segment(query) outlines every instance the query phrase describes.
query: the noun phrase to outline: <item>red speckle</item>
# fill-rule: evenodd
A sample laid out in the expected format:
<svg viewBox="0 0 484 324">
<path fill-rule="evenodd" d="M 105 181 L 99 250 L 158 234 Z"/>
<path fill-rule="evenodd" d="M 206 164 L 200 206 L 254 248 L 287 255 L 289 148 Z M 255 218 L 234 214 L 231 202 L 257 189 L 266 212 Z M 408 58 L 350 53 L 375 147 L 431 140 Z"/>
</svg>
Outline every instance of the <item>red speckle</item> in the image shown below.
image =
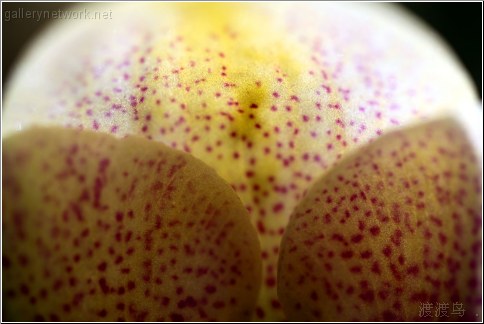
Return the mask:
<svg viewBox="0 0 484 324">
<path fill-rule="evenodd" d="M 271 304 L 272 308 L 276 309 L 280 309 L 281 307 L 281 306 L 280 302 L 276 299 L 272 299 L 271 302 Z"/>
<path fill-rule="evenodd" d="M 102 262 L 97 266 L 99 267 L 97 267 L 100 272 L 104 272 L 105 271 L 107 266 L 106 262 Z"/>
<path fill-rule="evenodd" d="M 284 208 L 284 204 L 282 203 L 276 203 L 273 207 L 273 212 L 276 213 L 277 213 L 283 210 Z"/>
<path fill-rule="evenodd" d="M 354 266 L 350 268 L 350 272 L 355 273 L 361 273 L 362 271 L 362 267 L 360 266 Z"/>
<path fill-rule="evenodd" d="M 217 290 L 215 286 L 211 285 L 207 285 L 205 288 L 205 290 L 208 294 L 212 294 L 216 292 L 216 290 Z"/>
<path fill-rule="evenodd" d="M 401 243 L 401 239 L 403 235 L 400 229 L 396 229 L 391 237 L 391 239 L 392 243 L 396 245 L 396 246 L 400 246 Z"/>
<path fill-rule="evenodd" d="M 117 213 L 116 211 L 116 221 L 121 222 L 123 219 L 123 213 L 118 211 Z"/>
<path fill-rule="evenodd" d="M 387 245 L 387 247 L 386 245 L 382 251 L 383 253 L 386 257 L 390 257 L 392 253 L 392 251 L 391 247 Z"/>
<path fill-rule="evenodd" d="M 106 282 L 106 279 L 104 278 L 100 278 L 99 281 L 99 285 L 101 289 L 104 294 L 108 294 L 110 290 Z"/>
<path fill-rule="evenodd" d="M 360 299 L 368 303 L 372 303 L 373 302 L 375 298 L 374 293 L 372 290 L 367 290 L 359 295 Z"/>
<path fill-rule="evenodd" d="M 372 266 L 371 271 L 376 274 L 379 274 L 380 276 L 381 272 L 380 267 L 378 262 L 376 261 L 375 261 Z"/>
<path fill-rule="evenodd" d="M 107 311 L 104 309 L 103 309 L 97 313 L 98 316 L 103 318 L 107 316 Z"/>
<path fill-rule="evenodd" d="M 393 277 L 394 276 L 396 280 L 400 281 L 402 279 L 401 276 L 400 272 L 399 272 L 397 267 L 395 263 L 390 263 L 390 269 L 392 273 Z"/>
<path fill-rule="evenodd" d="M 353 235 L 351 238 L 351 241 L 354 243 L 359 243 L 363 240 L 363 236 L 360 234 L 355 234 L 357 235 Z"/>
<path fill-rule="evenodd" d="M 266 285 L 269 287 L 275 287 L 276 283 L 276 282 L 275 278 L 271 277 L 268 277 L 266 280 Z"/>
<path fill-rule="evenodd" d="M 344 259 L 349 259 L 353 257 L 353 251 L 351 250 L 347 250 L 341 253 L 341 257 Z"/>
<path fill-rule="evenodd" d="M 170 302 L 170 298 L 167 297 L 163 297 L 161 301 L 161 304 L 164 306 L 168 306 Z"/>
<path fill-rule="evenodd" d="M 439 236 L 439 240 L 442 245 L 446 244 L 447 240 L 448 240 L 446 235 L 442 233 L 439 233 L 438 236 Z"/>
<path fill-rule="evenodd" d="M 415 276 L 419 273 L 419 267 L 417 265 L 413 265 L 411 266 L 407 269 L 407 273 Z"/>
</svg>

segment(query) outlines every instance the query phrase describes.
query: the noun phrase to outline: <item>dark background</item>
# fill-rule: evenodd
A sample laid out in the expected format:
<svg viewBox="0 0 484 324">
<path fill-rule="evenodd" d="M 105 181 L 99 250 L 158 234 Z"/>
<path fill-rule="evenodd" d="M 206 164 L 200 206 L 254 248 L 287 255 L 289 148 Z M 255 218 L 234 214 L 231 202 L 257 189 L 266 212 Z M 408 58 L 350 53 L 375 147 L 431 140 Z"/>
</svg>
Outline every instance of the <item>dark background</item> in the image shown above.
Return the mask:
<svg viewBox="0 0 484 324">
<path fill-rule="evenodd" d="M 482 10 L 483 6 L 481 2 L 461 3 L 457 2 L 451 3 L 413 3 L 407 2 L 397 4 L 404 7 L 424 20 L 444 37 L 458 55 L 473 78 L 480 95 L 482 99 Z M 48 21 L 42 20 L 38 22 L 32 19 L 13 19 L 8 22 L 5 21 L 4 10 L 14 10 L 21 7 L 27 10 L 52 10 L 65 9 L 71 4 L 67 3 L 20 3 L 3 3 L 2 13 L 3 27 L 2 33 L 3 39 L 2 61 L 3 65 L 2 76 L 4 81 L 8 80 L 12 66 L 19 57 L 20 53 L 28 46 L 29 41 L 43 29 Z"/>
</svg>

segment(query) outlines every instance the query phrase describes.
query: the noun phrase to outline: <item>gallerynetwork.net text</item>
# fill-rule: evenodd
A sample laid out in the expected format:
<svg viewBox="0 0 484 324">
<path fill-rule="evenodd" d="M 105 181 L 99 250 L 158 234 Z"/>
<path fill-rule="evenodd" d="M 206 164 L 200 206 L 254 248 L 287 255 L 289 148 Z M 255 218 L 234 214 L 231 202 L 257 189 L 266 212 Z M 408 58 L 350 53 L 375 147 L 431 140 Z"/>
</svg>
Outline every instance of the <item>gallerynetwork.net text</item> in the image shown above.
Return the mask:
<svg viewBox="0 0 484 324">
<path fill-rule="evenodd" d="M 4 10 L 4 21 L 8 22 L 12 20 L 23 19 L 32 19 L 38 21 L 45 19 L 63 19 L 70 20 L 68 19 L 77 20 L 112 20 L 112 10 L 106 11 L 91 11 L 86 9 L 82 10 L 37 10 L 28 10 L 23 8 L 19 8 L 15 10 Z"/>
</svg>

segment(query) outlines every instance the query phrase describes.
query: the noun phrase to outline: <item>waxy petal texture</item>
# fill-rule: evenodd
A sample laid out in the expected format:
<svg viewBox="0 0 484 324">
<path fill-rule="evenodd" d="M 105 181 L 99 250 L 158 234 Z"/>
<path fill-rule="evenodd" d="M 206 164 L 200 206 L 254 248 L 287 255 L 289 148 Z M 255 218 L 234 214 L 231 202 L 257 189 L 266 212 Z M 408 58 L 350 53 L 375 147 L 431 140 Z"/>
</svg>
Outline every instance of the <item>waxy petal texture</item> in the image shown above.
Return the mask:
<svg viewBox="0 0 484 324">
<path fill-rule="evenodd" d="M 318 180 L 292 214 L 281 248 L 278 290 L 280 299 L 289 319 L 326 321 L 412 321 L 432 320 L 481 321 L 482 290 L 481 281 L 482 190 L 480 162 L 460 125 L 446 119 L 386 135 L 351 155 Z"/>
<path fill-rule="evenodd" d="M 6 102 L 4 135 L 34 124 L 52 124 L 99 131 L 122 137 L 128 134 L 138 134 L 190 153 L 216 169 L 219 175 L 231 184 L 249 211 L 251 220 L 258 230 L 262 246 L 264 281 L 256 319 L 280 320 L 284 318 L 276 292 L 276 274 L 280 240 L 290 215 L 306 189 L 326 170 L 337 161 L 360 146 L 392 129 L 435 117 L 452 110 L 473 105 L 477 100 L 470 80 L 443 44 L 417 21 L 394 8 L 375 4 L 219 4 L 202 3 L 138 4 L 93 6 L 92 10 L 112 10 L 112 21 L 72 21 L 55 25 L 30 51 L 12 80 Z"/>
<path fill-rule="evenodd" d="M 2 225 L 3 261 L 3 285 L 2 298 L 4 319 L 19 321 L 123 321 L 208 321 L 248 320 L 253 312 L 260 284 L 261 271 L 260 248 L 256 233 L 248 219 L 247 212 L 233 190 L 208 167 L 189 155 L 140 137 L 130 137 L 120 140 L 106 134 L 57 128 L 36 128 L 12 136 L 3 142 L 3 221 Z"/>
</svg>

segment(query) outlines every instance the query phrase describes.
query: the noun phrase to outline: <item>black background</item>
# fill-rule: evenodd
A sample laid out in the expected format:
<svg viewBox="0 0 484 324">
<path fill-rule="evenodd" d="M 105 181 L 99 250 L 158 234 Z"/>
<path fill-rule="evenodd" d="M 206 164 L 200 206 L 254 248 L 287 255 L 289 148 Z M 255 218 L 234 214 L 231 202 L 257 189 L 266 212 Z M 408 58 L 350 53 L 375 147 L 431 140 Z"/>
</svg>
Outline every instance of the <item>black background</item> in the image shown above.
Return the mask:
<svg viewBox="0 0 484 324">
<path fill-rule="evenodd" d="M 481 2 L 425 3 L 412 3 L 408 2 L 399 4 L 423 19 L 443 36 L 456 52 L 473 78 L 479 92 L 482 98 L 482 10 L 483 6 Z M 31 39 L 37 35 L 45 26 L 48 21 L 44 20 L 39 21 L 22 19 L 13 19 L 6 23 L 3 11 L 21 8 L 28 10 L 52 10 L 64 9 L 70 5 L 69 3 L 2 3 L 3 7 L 2 13 L 3 25 L 2 33 L 3 39 L 2 60 L 3 66 L 2 75 L 4 82 L 7 80 L 12 67 Z"/>
</svg>

